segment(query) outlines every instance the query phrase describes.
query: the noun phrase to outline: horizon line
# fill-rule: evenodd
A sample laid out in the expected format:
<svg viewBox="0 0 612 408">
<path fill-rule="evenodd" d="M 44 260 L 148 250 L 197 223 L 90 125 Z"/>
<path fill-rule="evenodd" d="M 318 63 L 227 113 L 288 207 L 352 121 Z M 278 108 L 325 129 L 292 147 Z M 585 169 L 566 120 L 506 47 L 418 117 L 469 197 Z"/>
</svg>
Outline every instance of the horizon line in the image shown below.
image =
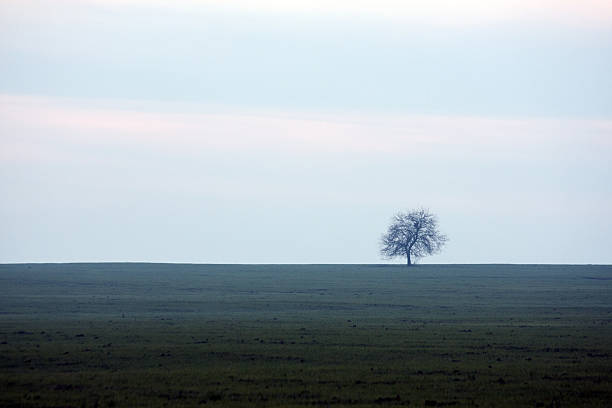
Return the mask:
<svg viewBox="0 0 612 408">
<path fill-rule="evenodd" d="M 340 266 L 344 265 L 349 266 L 373 266 L 377 267 L 386 266 L 399 266 L 403 267 L 408 266 L 404 263 L 227 263 L 205 262 L 167 262 L 145 261 L 95 261 L 91 262 L 85 261 L 67 261 L 65 262 L 0 262 L 0 266 L 15 265 L 56 265 L 111 264 L 134 264 L 157 265 L 185 265 L 230 266 Z M 414 263 L 409 267 L 418 266 L 515 266 L 612 266 L 612 263 L 523 263 L 499 262 L 483 263 L 478 263 Z"/>
</svg>

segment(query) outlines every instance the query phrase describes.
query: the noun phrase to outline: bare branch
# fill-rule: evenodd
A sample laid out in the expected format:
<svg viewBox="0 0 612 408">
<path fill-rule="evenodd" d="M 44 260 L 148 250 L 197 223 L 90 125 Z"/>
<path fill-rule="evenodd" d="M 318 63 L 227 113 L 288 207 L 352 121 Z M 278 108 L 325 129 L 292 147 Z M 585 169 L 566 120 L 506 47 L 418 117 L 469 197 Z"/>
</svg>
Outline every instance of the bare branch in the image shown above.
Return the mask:
<svg viewBox="0 0 612 408">
<path fill-rule="evenodd" d="M 444 245 L 449 240 L 446 236 L 438 231 L 437 218 L 426 209 L 422 208 L 408 212 L 399 212 L 392 217 L 391 224 L 386 232 L 381 239 L 381 255 L 387 258 L 391 258 L 399 256 L 406 256 L 408 265 L 412 265 L 412 259 L 414 259 L 439 252 Z"/>
</svg>

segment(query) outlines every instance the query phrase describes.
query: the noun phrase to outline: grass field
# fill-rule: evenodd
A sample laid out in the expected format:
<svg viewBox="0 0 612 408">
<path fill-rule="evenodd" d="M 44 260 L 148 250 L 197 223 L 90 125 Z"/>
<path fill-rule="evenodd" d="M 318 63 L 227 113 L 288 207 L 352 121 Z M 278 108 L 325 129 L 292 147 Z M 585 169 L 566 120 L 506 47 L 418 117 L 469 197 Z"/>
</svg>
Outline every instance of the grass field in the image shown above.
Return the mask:
<svg viewBox="0 0 612 408">
<path fill-rule="evenodd" d="M 191 265 L 157 264 L 28 264 L 0 266 L 0 407 L 81 407 L 222 406 L 251 407 L 345 406 L 570 407 L 610 407 L 612 399 L 612 266 L 458 265 L 383 266 L 351 265 Z"/>
</svg>

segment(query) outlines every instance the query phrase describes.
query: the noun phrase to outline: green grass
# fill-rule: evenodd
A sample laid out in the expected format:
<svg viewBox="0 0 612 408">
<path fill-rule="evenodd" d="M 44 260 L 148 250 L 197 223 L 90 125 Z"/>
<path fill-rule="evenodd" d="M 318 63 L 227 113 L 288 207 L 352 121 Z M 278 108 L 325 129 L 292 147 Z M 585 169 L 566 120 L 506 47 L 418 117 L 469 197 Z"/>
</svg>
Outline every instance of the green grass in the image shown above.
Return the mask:
<svg viewBox="0 0 612 408">
<path fill-rule="evenodd" d="M 612 266 L 477 265 L 417 266 L 302 265 L 41 264 L 0 266 L 0 407 L 224 406 L 249 407 L 347 406 L 568 407 L 576 406 L 607 407 L 612 397 Z"/>
</svg>

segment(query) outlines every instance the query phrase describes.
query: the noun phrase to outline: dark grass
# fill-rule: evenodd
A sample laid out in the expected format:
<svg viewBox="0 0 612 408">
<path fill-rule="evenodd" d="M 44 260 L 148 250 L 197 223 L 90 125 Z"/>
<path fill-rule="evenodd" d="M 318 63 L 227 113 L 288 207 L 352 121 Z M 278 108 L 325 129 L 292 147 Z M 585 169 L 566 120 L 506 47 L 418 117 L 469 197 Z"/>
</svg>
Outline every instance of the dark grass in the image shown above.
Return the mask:
<svg viewBox="0 0 612 408">
<path fill-rule="evenodd" d="M 612 396 L 612 266 L 528 265 L 423 265 L 408 269 L 402 266 L 330 265 L 50 264 L 0 265 L 0 407 L 225 406 L 353 406 L 608 407 Z"/>
</svg>

